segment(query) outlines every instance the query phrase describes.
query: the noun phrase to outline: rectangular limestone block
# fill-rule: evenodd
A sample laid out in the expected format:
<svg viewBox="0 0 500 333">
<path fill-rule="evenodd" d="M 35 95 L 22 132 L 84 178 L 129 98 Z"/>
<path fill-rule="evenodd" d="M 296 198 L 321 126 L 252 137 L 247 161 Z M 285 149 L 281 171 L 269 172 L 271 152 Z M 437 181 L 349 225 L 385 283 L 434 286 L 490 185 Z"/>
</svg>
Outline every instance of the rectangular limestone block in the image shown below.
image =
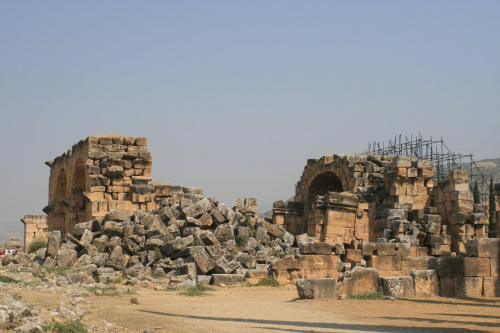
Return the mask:
<svg viewBox="0 0 500 333">
<path fill-rule="evenodd" d="M 486 278 L 486 276 L 483 280 L 483 296 L 488 297 L 500 297 L 500 277 L 494 277 Z"/>
<path fill-rule="evenodd" d="M 352 263 L 356 263 L 360 262 L 363 258 L 362 254 L 360 249 L 346 249 L 345 251 L 345 255 L 344 253 L 342 262 Z"/>
<path fill-rule="evenodd" d="M 454 285 L 455 297 L 460 298 L 478 298 L 482 296 L 483 292 L 482 290 L 483 286 L 483 277 L 454 277 Z"/>
<path fill-rule="evenodd" d="M 482 238 L 480 239 L 472 239 L 466 242 L 466 246 L 467 256 L 478 257 L 485 257 L 500 258 L 500 238 Z"/>
<path fill-rule="evenodd" d="M 283 259 L 277 261 L 272 264 L 271 268 L 274 270 L 281 270 L 298 269 L 299 267 L 299 260 L 294 258 L 293 256 L 288 256 Z"/>
<path fill-rule="evenodd" d="M 402 195 L 396 197 L 396 202 L 402 204 L 411 203 L 412 205 L 415 201 L 414 200 L 415 197 L 414 196 Z"/>
<path fill-rule="evenodd" d="M 382 277 L 382 285 L 385 295 L 396 297 L 413 297 L 415 294 L 415 289 L 412 277 L 408 276 L 397 276 L 392 277 Z"/>
<path fill-rule="evenodd" d="M 491 266 L 491 276 L 494 277 L 499 277 L 500 275 L 500 258 L 492 258 L 490 259 L 491 263 L 490 268 Z"/>
<path fill-rule="evenodd" d="M 143 203 L 150 202 L 154 200 L 154 194 L 142 194 L 132 193 L 132 201 L 138 203 Z"/>
<path fill-rule="evenodd" d="M 407 177 L 408 171 L 408 169 L 407 168 L 399 167 L 401 168 L 397 168 L 397 173 L 395 174 L 399 177 Z"/>
<path fill-rule="evenodd" d="M 411 246 L 410 251 L 410 256 L 416 257 L 420 257 L 422 256 L 426 257 L 428 255 L 428 251 L 427 247 L 415 246 Z"/>
<path fill-rule="evenodd" d="M 440 296 L 445 297 L 455 297 L 454 286 L 454 279 L 449 277 L 444 277 L 440 279 Z"/>
<path fill-rule="evenodd" d="M 407 177 L 414 178 L 418 176 L 418 169 L 416 168 L 408 168 L 407 171 Z"/>
<path fill-rule="evenodd" d="M 384 277 L 403 276 L 409 276 L 410 272 L 411 271 L 402 271 L 404 270 L 397 271 L 387 270 L 389 271 L 383 270 L 378 270 L 380 278 Z"/>
<path fill-rule="evenodd" d="M 432 178 L 434 173 L 433 174 L 433 170 L 423 169 L 419 169 L 418 172 L 418 176 L 423 178 L 425 179 Z"/>
<path fill-rule="evenodd" d="M 336 276 L 338 269 L 338 255 L 299 255 L 298 262 L 300 270 L 308 270 L 312 271 L 317 270 L 321 270 L 331 272 L 335 272 L 332 276 Z"/>
<path fill-rule="evenodd" d="M 368 242 L 358 244 L 358 248 L 362 250 L 362 255 L 365 256 L 376 255 L 387 256 L 387 255 L 391 256 L 395 255 L 400 256 L 409 256 L 411 247 L 409 243 L 388 243 Z"/>
<path fill-rule="evenodd" d="M 428 266 L 428 263 L 431 257 L 427 256 L 422 256 L 418 257 L 411 257 L 403 258 L 401 262 L 401 270 L 407 271 L 416 270 L 427 270 Z"/>
<path fill-rule="evenodd" d="M 429 268 L 437 270 L 439 278 L 446 277 L 490 277 L 490 258 L 460 257 L 434 257 L 429 260 Z"/>
<path fill-rule="evenodd" d="M 417 160 L 413 165 L 419 169 L 433 170 L 434 163 L 433 161 L 421 160 Z"/>
<path fill-rule="evenodd" d="M 439 244 L 435 245 L 430 245 L 428 249 L 428 252 L 429 256 L 447 256 L 451 255 L 451 246 L 449 245 L 442 244 Z"/>
<path fill-rule="evenodd" d="M 375 268 L 379 270 L 392 271 L 397 271 L 401 270 L 401 258 L 397 256 L 374 256 L 374 255 L 369 258 L 366 262 L 367 267 L 371 268 Z"/>
<path fill-rule="evenodd" d="M 410 274 L 413 279 L 415 290 L 415 296 L 420 297 L 426 297 L 439 296 L 439 283 L 437 273 L 435 270 L 413 270 Z"/>
<path fill-rule="evenodd" d="M 416 186 L 421 187 L 425 187 L 425 179 L 422 177 L 419 176 L 411 179 L 413 179 L 413 185 Z"/>
</svg>

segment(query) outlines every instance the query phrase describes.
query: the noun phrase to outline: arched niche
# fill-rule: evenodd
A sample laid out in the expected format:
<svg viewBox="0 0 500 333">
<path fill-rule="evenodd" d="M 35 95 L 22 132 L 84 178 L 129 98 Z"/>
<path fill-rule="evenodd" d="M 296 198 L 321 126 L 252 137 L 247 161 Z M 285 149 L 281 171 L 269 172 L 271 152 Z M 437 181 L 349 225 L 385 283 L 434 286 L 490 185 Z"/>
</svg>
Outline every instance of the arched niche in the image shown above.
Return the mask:
<svg viewBox="0 0 500 333">
<path fill-rule="evenodd" d="M 322 196 L 329 192 L 342 192 L 344 191 L 342 183 L 339 177 L 334 173 L 330 171 L 327 171 L 316 176 L 311 182 L 308 189 L 307 205 L 310 207 L 314 201 L 315 196 L 318 195 Z"/>
</svg>

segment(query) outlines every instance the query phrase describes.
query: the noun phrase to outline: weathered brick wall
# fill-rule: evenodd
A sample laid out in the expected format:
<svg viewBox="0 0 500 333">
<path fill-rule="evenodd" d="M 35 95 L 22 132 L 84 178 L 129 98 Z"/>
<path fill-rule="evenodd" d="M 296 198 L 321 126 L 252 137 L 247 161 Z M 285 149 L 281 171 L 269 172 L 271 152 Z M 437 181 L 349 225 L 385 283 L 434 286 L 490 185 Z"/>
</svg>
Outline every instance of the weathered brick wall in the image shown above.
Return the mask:
<svg viewBox="0 0 500 333">
<path fill-rule="evenodd" d="M 465 253 L 465 244 L 470 239 L 487 237 L 486 230 L 487 219 L 481 207 L 474 206 L 473 195 L 470 189 L 467 170 L 452 170 L 449 175 L 449 179 L 439 184 L 433 191 L 435 204 L 441 217 L 442 224 L 447 226 L 447 231 L 451 238 L 451 251 L 458 253 Z"/>
<path fill-rule="evenodd" d="M 46 240 L 48 236 L 47 216 L 43 214 L 38 214 L 36 215 L 25 215 L 23 219 L 20 220 L 25 224 L 24 231 L 24 251 L 26 252 L 33 241 L 37 239 L 41 239 Z"/>
<path fill-rule="evenodd" d="M 60 230 L 63 234 L 72 231 L 76 223 L 88 221 L 101 217 L 111 210 L 117 210 L 132 212 L 139 209 L 145 212 L 149 212 L 156 208 L 159 201 L 175 192 L 202 194 L 202 190 L 198 188 L 188 188 L 152 182 L 151 178 L 152 162 L 152 156 L 147 147 L 147 139 L 143 137 L 129 137 L 117 135 L 107 135 L 95 137 L 91 136 L 74 145 L 71 149 L 51 162 L 45 163 L 51 167 L 49 186 L 49 204 L 43 209 L 47 214 L 47 222 L 49 231 Z"/>
<path fill-rule="evenodd" d="M 496 297 L 500 296 L 500 238 L 492 239 L 484 238 L 469 240 L 466 244 L 466 257 L 441 257 L 433 258 L 429 263 L 429 267 L 437 271 L 440 282 L 440 296 L 465 298 L 470 297 Z"/>
<path fill-rule="evenodd" d="M 298 234 L 305 232 L 321 241 L 330 241 L 356 244 L 360 242 L 373 241 L 384 236 L 384 231 L 387 227 L 388 209 L 396 207 L 419 212 L 423 216 L 423 209 L 431 204 L 431 194 L 433 187 L 433 163 L 402 156 L 396 157 L 365 155 L 334 155 L 308 160 L 301 178 L 296 187 L 295 201 L 286 207 L 282 203 L 274 207 L 274 223 L 286 226 L 291 233 Z M 294 205 L 302 204 L 302 210 L 290 209 Z"/>
</svg>

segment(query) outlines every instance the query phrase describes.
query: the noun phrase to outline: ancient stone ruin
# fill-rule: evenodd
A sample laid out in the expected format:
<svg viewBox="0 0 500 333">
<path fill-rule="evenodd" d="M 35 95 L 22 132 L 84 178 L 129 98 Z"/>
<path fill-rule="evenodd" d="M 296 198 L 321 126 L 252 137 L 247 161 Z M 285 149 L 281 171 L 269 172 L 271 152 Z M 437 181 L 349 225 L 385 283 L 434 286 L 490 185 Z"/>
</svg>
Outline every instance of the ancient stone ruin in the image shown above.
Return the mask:
<svg viewBox="0 0 500 333">
<path fill-rule="evenodd" d="M 231 208 L 214 198 L 204 197 L 201 189 L 156 183 L 151 180 L 152 157 L 146 139 L 113 135 L 87 138 L 47 165 L 51 167 L 46 223 L 42 215 L 25 216 L 25 241 L 39 237 L 48 239 L 47 247 L 36 254 L 4 259 L 3 264 L 24 262 L 30 258 L 43 266 L 71 266 L 67 279 L 75 283 L 104 282 L 117 279 L 120 275 L 137 279 L 166 275 L 170 277 L 170 286 L 178 288 L 193 286 L 196 282 L 224 285 L 258 284 L 269 277 L 281 284 L 296 283 L 301 297 L 343 297 L 358 293 L 381 291 L 392 297 L 429 296 L 436 295 L 460 297 L 500 296 L 500 239 L 487 239 L 488 217 L 483 206 L 474 204 L 466 170 L 452 170 L 445 181 L 435 182 L 433 162 L 403 156 L 389 157 L 370 154 L 324 156 L 319 159 L 308 160 L 297 186 L 294 200 L 290 202 L 276 201 L 273 206 L 273 217 L 266 220 L 259 218 L 256 199 L 248 198 Z"/>
</svg>

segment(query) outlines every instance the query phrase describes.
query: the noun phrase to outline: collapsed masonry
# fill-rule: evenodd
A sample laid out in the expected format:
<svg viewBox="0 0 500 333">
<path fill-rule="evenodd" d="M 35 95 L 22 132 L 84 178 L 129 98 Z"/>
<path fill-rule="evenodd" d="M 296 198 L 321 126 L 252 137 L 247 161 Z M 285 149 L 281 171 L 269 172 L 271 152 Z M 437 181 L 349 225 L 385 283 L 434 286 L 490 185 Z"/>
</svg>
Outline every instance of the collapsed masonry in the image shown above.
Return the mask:
<svg viewBox="0 0 500 333">
<path fill-rule="evenodd" d="M 438 184 L 433 183 L 433 163 L 406 157 L 386 157 L 369 155 L 341 155 L 325 156 L 318 160 L 309 160 L 298 184 L 294 203 L 274 203 L 272 224 L 258 218 L 256 199 L 246 199 L 243 205 L 240 200 L 232 209 L 212 198 L 203 197 L 202 190 L 152 182 L 150 177 L 152 164 L 146 139 L 117 136 L 88 137 L 47 165 L 51 166 L 48 206 L 44 210 L 47 214 L 47 228 L 50 233 L 48 250 L 36 257 L 40 264 L 74 266 L 75 281 L 93 279 L 103 281 L 118 272 L 126 274 L 174 274 L 173 283 L 211 282 L 217 284 L 241 283 L 245 278 L 248 283 L 255 283 L 271 274 L 281 283 L 294 283 L 301 279 L 331 278 L 349 293 L 357 287 L 350 287 L 361 269 L 377 269 L 377 285 L 383 288 L 385 279 L 392 279 L 387 294 L 398 288 L 398 281 L 406 281 L 408 277 L 437 274 L 442 295 L 464 296 L 462 285 L 475 284 L 474 295 L 500 295 L 500 269 L 498 252 L 490 251 L 487 256 L 472 256 L 466 247 L 479 241 L 478 246 L 499 247 L 498 243 L 485 243 L 487 220 L 482 207 L 474 205 L 467 181 L 467 174 L 461 170 L 453 170 L 448 181 Z M 464 268 L 449 274 L 448 265 Z"/>
<path fill-rule="evenodd" d="M 417 244 L 424 238 L 422 233 L 445 236 L 444 240 L 433 236 L 426 239 L 430 255 L 448 254 L 452 252 L 461 253 L 465 252 L 465 242 L 469 239 L 486 237 L 487 220 L 482 206 L 473 204 L 473 197 L 469 187 L 467 170 L 452 170 L 448 181 L 437 184 L 433 178 L 433 162 L 404 156 L 393 157 L 364 154 L 362 155 L 335 155 L 309 160 L 297 185 L 294 201 L 286 205 L 281 201 L 275 202 L 273 212 L 274 223 L 282 225 L 293 234 L 304 232 L 316 236 L 319 241 L 346 243 L 355 249 L 360 242 L 387 240 Z"/>
<path fill-rule="evenodd" d="M 498 266 L 498 253 L 481 258 L 467 250 L 467 245 L 487 242 L 488 220 L 483 206 L 474 204 L 468 181 L 468 173 L 464 170 L 451 170 L 448 180 L 437 184 L 434 179 L 433 163 L 406 156 L 389 157 L 364 154 L 360 155 L 334 155 L 308 160 L 301 178 L 297 184 L 294 202 L 276 201 L 273 206 L 273 222 L 292 233 L 306 232 L 320 241 L 328 243 L 339 242 L 345 246 L 345 253 L 339 256 L 340 261 L 339 270 L 344 272 L 340 279 L 349 278 L 352 267 L 376 268 L 382 278 L 411 276 L 413 270 L 426 270 L 439 264 L 438 274 L 443 295 L 465 296 L 475 286 L 474 295 L 500 295 L 500 270 Z M 296 272 L 292 262 L 289 266 L 283 265 L 280 274 L 282 280 L 295 281 Z M 453 270 L 452 276 L 447 273 L 448 265 L 462 268 Z M 500 243 L 492 242 L 489 247 L 500 247 Z M 329 277 L 324 274 L 315 278 Z M 454 288 L 453 279 L 458 279 Z M 467 288 L 459 287 L 466 284 Z"/>
</svg>

